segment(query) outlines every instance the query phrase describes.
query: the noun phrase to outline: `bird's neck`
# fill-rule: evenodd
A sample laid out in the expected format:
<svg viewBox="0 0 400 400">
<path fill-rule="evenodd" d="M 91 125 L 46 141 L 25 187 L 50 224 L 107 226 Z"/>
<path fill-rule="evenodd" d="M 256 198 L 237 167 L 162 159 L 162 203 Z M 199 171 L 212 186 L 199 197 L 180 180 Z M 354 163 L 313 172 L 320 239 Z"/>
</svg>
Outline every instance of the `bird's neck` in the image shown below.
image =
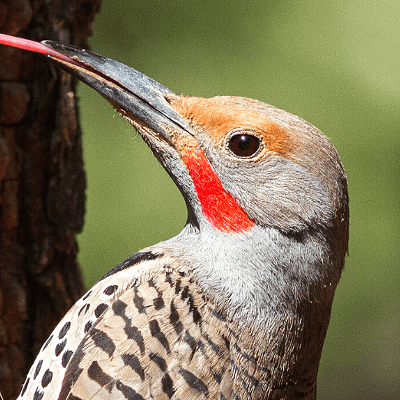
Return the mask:
<svg viewBox="0 0 400 400">
<path fill-rule="evenodd" d="M 311 325 L 299 316 L 294 315 L 284 320 L 272 320 L 265 330 L 260 330 L 249 326 L 245 328 L 230 323 L 232 374 L 240 378 L 233 381 L 232 392 L 237 393 L 242 393 L 249 387 L 253 389 L 249 396 L 243 398 L 254 399 L 316 399 L 317 374 L 326 328 L 322 323 L 317 327 Z M 249 381 L 255 382 L 248 386 Z"/>
<path fill-rule="evenodd" d="M 255 391 L 249 398 L 256 399 L 281 398 L 290 394 L 288 398 L 315 398 L 316 379 L 323 343 L 329 322 L 331 305 L 338 277 L 326 251 L 327 244 L 322 237 L 292 238 L 281 234 L 273 229 L 258 228 L 241 235 L 221 234 L 217 232 L 199 232 L 188 228 L 183 233 L 163 244 L 173 256 L 188 266 L 188 270 L 207 298 L 226 318 L 231 354 L 233 373 L 242 377 L 234 380 L 236 385 L 245 387 L 249 380 L 256 380 Z"/>
</svg>

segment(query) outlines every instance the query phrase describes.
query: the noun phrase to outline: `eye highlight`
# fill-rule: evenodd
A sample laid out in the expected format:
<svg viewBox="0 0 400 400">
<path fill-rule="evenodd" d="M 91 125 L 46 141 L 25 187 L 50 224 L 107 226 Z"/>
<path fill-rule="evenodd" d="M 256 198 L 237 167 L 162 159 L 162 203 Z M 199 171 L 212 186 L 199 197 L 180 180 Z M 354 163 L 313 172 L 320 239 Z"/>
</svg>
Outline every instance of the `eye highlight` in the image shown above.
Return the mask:
<svg viewBox="0 0 400 400">
<path fill-rule="evenodd" d="M 257 136 L 245 133 L 240 133 L 232 136 L 229 140 L 228 146 L 230 150 L 234 154 L 239 157 L 251 157 L 257 154 L 261 147 L 261 140 Z"/>
</svg>

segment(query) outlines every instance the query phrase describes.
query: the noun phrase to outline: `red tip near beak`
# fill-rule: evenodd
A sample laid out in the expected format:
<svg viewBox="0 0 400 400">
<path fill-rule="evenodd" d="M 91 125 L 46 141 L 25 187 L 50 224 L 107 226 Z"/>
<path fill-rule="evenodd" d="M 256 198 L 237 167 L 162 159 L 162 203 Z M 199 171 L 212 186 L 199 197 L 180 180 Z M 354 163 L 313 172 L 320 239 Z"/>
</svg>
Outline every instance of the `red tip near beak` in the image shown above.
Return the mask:
<svg viewBox="0 0 400 400">
<path fill-rule="evenodd" d="M 37 53 L 74 65 L 79 65 L 73 59 L 58 52 L 50 47 L 38 42 L 18 37 L 11 36 L 3 34 L 0 34 L 0 44 L 6 45 L 33 52 Z"/>
</svg>

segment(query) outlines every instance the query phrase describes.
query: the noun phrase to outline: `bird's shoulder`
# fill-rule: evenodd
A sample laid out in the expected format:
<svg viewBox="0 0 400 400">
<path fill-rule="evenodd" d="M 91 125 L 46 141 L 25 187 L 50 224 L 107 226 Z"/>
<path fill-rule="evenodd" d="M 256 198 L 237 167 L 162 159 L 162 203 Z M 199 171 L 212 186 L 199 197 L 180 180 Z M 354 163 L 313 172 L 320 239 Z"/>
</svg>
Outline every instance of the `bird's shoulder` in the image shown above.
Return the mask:
<svg viewBox="0 0 400 400">
<path fill-rule="evenodd" d="M 58 325 L 42 348 L 29 374 L 21 394 L 21 399 L 43 400 L 51 398 L 66 399 L 142 399 L 199 398 L 208 398 L 211 390 L 216 389 L 228 367 L 228 345 L 226 337 L 226 322 L 223 314 L 217 312 L 188 272 L 184 265 L 172 257 L 165 254 L 150 251 L 136 254 L 119 265 L 96 284 L 77 302 Z"/>
</svg>

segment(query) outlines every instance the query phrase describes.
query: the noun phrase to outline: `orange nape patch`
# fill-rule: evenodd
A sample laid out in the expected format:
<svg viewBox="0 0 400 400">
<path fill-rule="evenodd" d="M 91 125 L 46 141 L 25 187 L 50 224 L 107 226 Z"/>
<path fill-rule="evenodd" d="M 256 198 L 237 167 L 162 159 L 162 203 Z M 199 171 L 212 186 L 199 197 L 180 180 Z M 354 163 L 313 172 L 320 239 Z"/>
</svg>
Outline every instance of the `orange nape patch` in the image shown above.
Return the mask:
<svg viewBox="0 0 400 400">
<path fill-rule="evenodd" d="M 261 135 L 264 147 L 267 152 L 271 152 L 279 156 L 284 156 L 288 157 L 294 148 L 293 138 L 285 129 L 275 123 L 266 115 L 251 109 L 246 104 L 244 100 L 242 105 L 239 98 L 231 97 L 215 97 L 211 98 L 191 97 L 182 97 L 176 99 L 172 99 L 171 106 L 187 120 L 192 126 L 201 128 L 209 133 L 219 145 L 223 141 L 227 133 L 236 128 L 248 129 Z"/>
<path fill-rule="evenodd" d="M 224 188 L 211 166 L 203 151 L 198 146 L 184 146 L 181 151 L 181 157 L 187 168 L 194 184 L 196 192 L 202 208 L 203 213 L 214 228 L 223 232 L 233 233 L 247 231 L 253 227 L 254 223 L 240 206 Z"/>
</svg>

